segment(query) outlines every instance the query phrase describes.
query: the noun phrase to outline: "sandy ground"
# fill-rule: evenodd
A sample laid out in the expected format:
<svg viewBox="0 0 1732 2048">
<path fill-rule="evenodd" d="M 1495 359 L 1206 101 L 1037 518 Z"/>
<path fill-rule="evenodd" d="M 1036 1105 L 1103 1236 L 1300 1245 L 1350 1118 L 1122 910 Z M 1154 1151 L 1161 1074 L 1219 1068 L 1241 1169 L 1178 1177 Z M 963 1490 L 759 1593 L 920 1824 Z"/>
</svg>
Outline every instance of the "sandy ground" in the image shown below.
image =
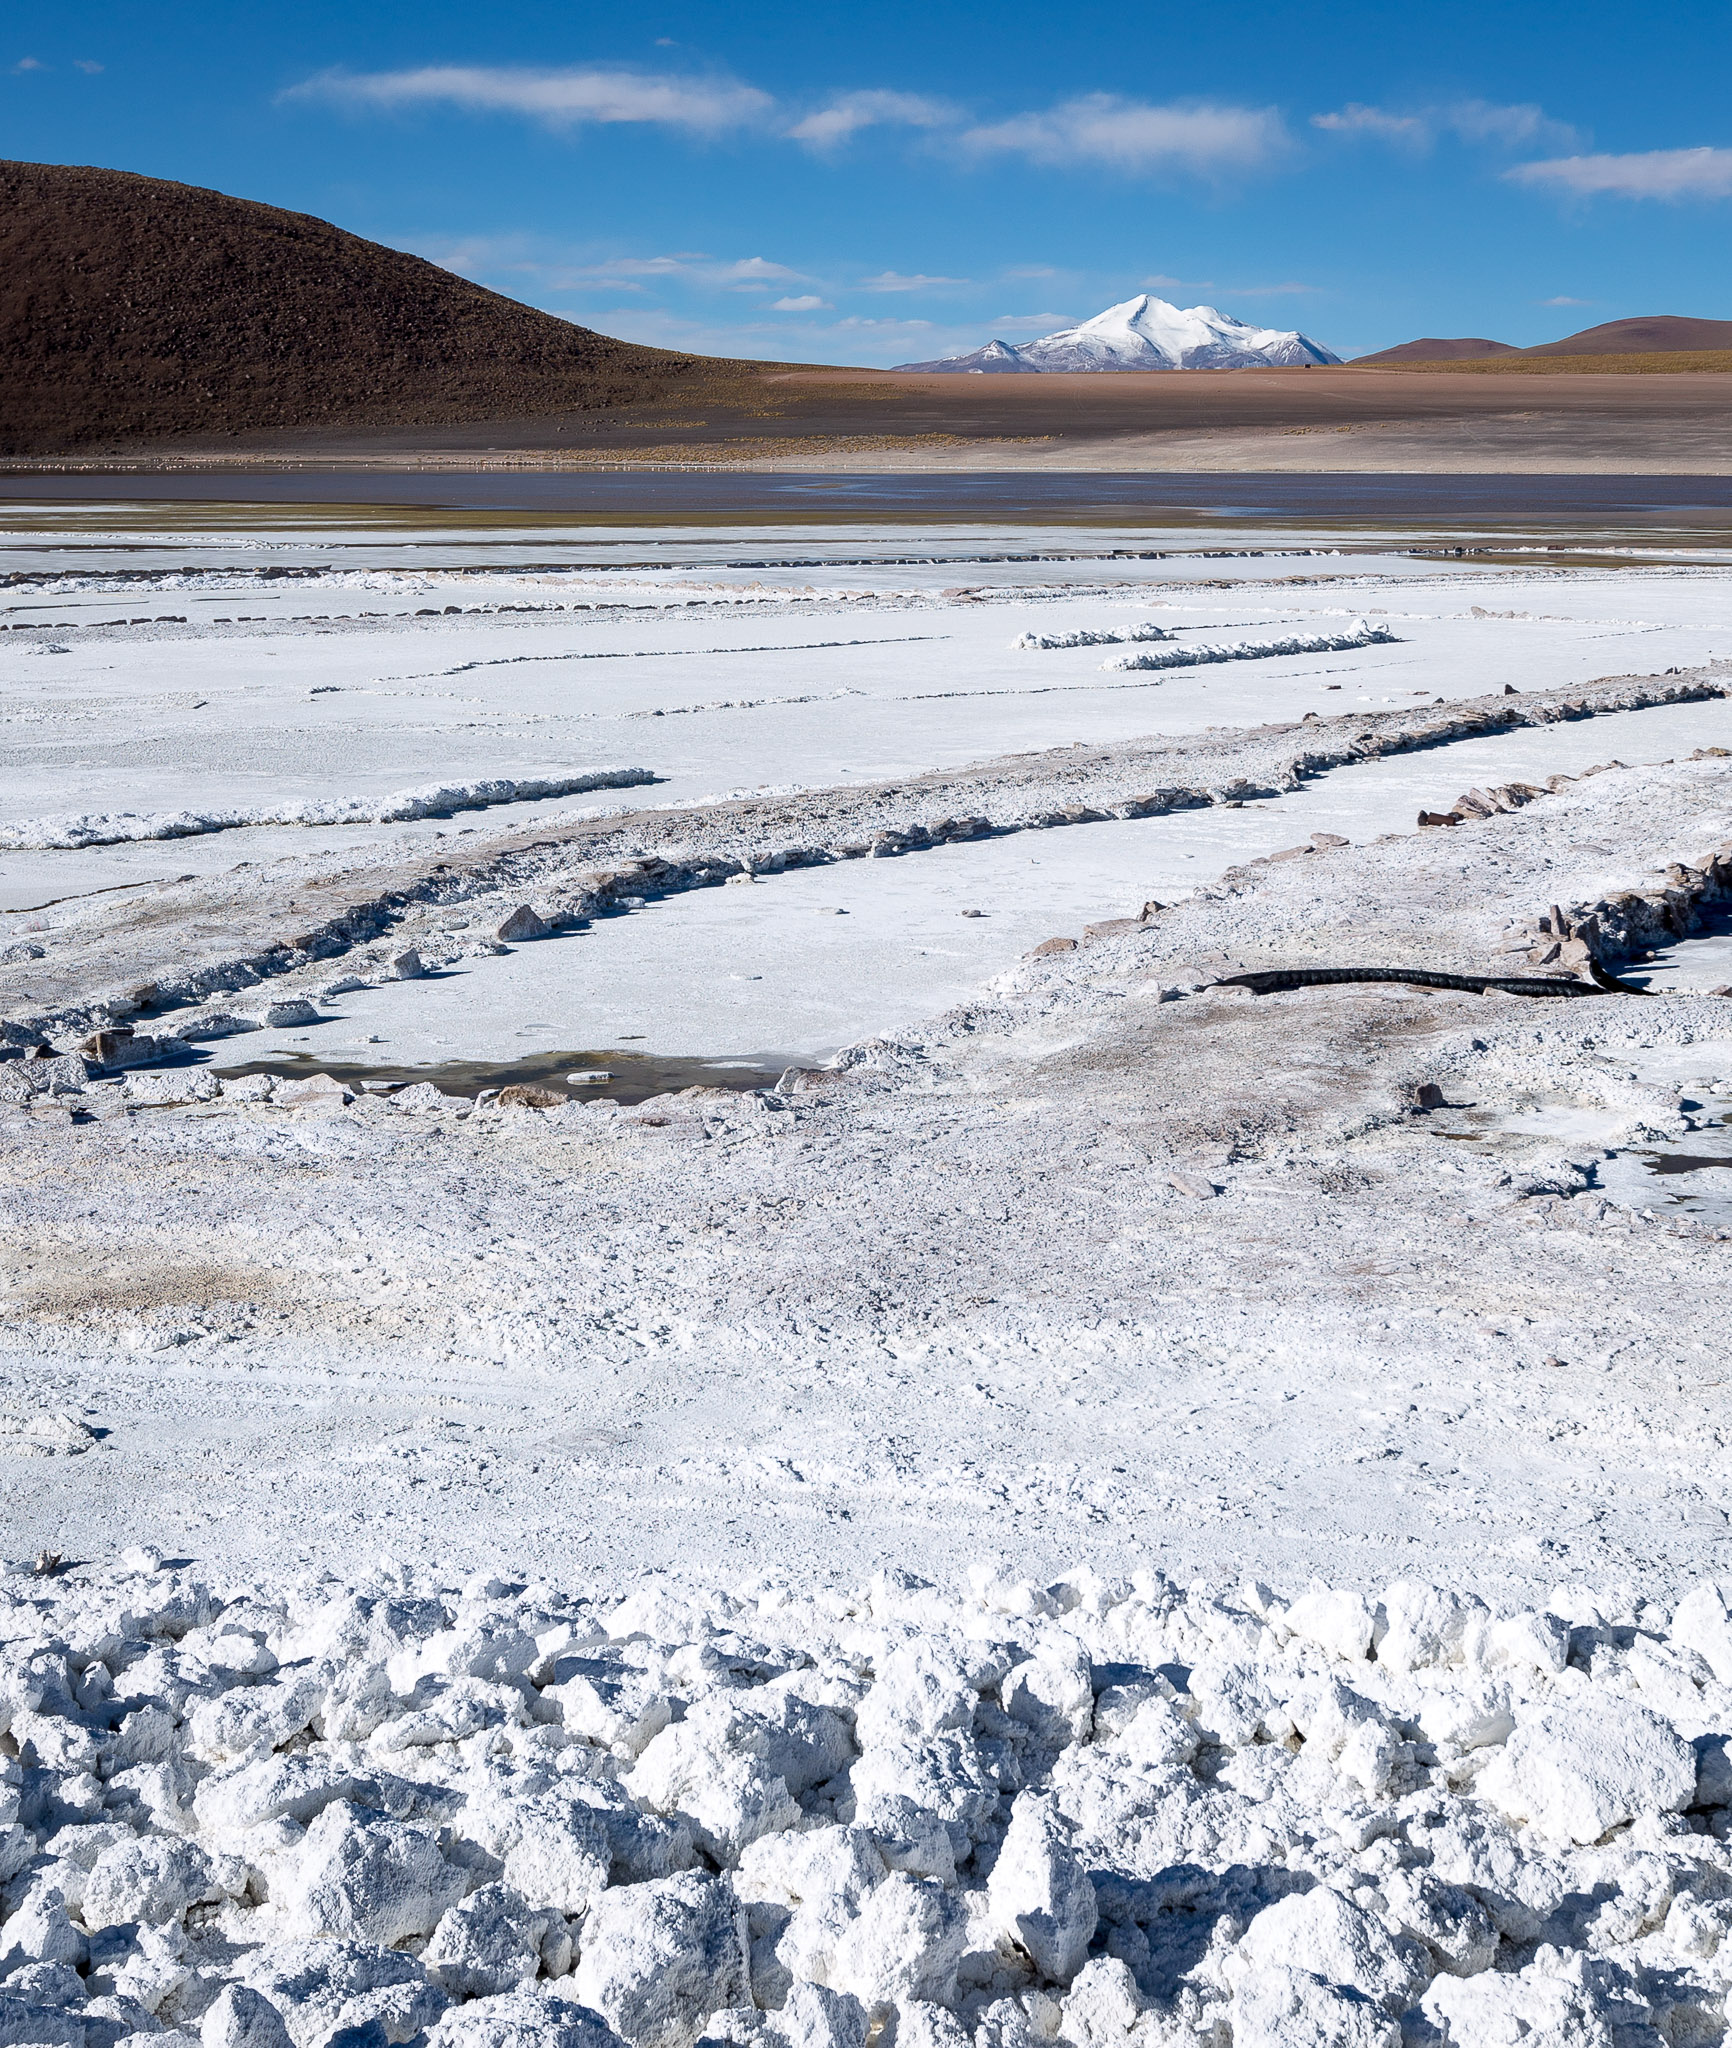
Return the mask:
<svg viewBox="0 0 1732 2048">
<path fill-rule="evenodd" d="M 123 467 L 144 471 L 180 468 L 511 466 L 571 468 L 634 463 L 751 469 L 764 465 L 853 472 L 1009 470 L 1364 472 L 1724 475 L 1732 471 L 1725 374 L 1453 374 L 1332 367 L 1263 371 L 976 377 L 867 371 L 798 371 L 767 365 L 760 388 L 744 396 L 734 383 L 705 399 L 560 418 L 488 421 L 462 427 L 248 437 L 219 444 L 161 443 L 20 468 Z"/>
</svg>

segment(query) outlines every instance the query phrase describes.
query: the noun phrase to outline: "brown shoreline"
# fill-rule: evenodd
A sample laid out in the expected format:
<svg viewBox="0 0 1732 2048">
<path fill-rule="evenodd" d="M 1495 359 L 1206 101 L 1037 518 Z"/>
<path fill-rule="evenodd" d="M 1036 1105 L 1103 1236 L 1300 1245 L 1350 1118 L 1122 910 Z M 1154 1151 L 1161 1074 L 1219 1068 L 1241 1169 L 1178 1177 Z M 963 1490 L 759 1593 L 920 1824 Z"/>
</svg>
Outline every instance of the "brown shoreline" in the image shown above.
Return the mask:
<svg viewBox="0 0 1732 2048">
<path fill-rule="evenodd" d="M 1556 367 L 1545 372 L 1470 364 L 991 378 L 773 366 L 667 401 L 596 412 L 457 424 L 138 440 L 10 462 L 18 473 L 242 467 L 409 468 L 785 467 L 842 470 L 1071 470 L 1461 473 L 1732 474 L 1732 373 L 1645 371 L 1630 376 Z"/>
</svg>

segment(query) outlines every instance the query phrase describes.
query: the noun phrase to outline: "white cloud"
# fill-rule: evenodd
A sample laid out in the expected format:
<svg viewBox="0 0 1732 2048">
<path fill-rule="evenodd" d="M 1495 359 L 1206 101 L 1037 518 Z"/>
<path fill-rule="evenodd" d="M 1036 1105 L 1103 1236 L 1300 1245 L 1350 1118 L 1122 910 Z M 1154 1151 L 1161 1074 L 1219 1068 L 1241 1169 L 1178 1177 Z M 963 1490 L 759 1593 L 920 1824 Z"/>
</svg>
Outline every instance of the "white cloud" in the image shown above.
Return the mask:
<svg viewBox="0 0 1732 2048">
<path fill-rule="evenodd" d="M 1060 274 L 1054 267 L 1041 265 L 1008 266 L 1001 274 L 1005 279 L 1032 280 L 1052 278 Z"/>
<path fill-rule="evenodd" d="M 1104 93 L 1075 98 L 1044 112 L 1026 114 L 967 130 L 959 140 L 974 154 L 1012 153 L 1044 165 L 1095 164 L 1126 172 L 1184 172 L 1214 176 L 1258 168 L 1280 154 L 1287 144 L 1286 131 L 1276 110 L 1202 104 L 1157 106 Z"/>
<path fill-rule="evenodd" d="M 1603 194 L 1640 199 L 1682 200 L 1732 197 L 1732 149 L 1705 146 L 1638 153 L 1583 155 L 1518 165 L 1503 174 L 1513 182 L 1576 196 Z"/>
<path fill-rule="evenodd" d="M 1214 289 L 1214 280 L 1188 281 L 1163 274 L 1155 274 L 1139 280 L 1138 290 L 1153 291 L 1164 289 Z"/>
<path fill-rule="evenodd" d="M 799 274 L 786 266 L 754 256 L 723 267 L 722 278 L 728 281 L 754 281 L 787 280 L 796 278 Z"/>
<path fill-rule="evenodd" d="M 679 252 L 649 257 L 620 257 L 588 266 L 561 266 L 557 275 L 568 284 L 586 286 L 600 283 L 642 288 L 631 281 L 642 279 L 669 279 L 716 287 L 749 290 L 766 289 L 775 284 L 803 281 L 802 274 L 789 267 L 760 257 L 721 262 L 697 252 Z"/>
<path fill-rule="evenodd" d="M 771 310 L 787 313 L 806 312 L 828 309 L 828 303 L 814 293 L 791 297 L 784 297 L 773 302 Z"/>
<path fill-rule="evenodd" d="M 1538 146 L 1566 147 L 1577 139 L 1575 129 L 1546 115 L 1542 108 L 1532 103 L 1500 104 L 1476 98 L 1402 112 L 1353 102 L 1340 109 L 1311 116 L 1311 126 L 1325 132 L 1376 140 L 1416 150 L 1430 149 L 1442 135 L 1450 135 L 1463 142 L 1509 149 Z"/>
<path fill-rule="evenodd" d="M 886 90 L 866 90 L 840 95 L 823 108 L 803 118 L 786 131 L 791 138 L 816 149 L 833 148 L 851 139 L 859 130 L 873 126 L 890 125 L 929 129 L 953 124 L 959 116 L 947 103 L 919 95 Z"/>
<path fill-rule="evenodd" d="M 1432 127 L 1424 117 L 1394 115 L 1380 108 L 1359 103 L 1349 103 L 1343 109 L 1311 116 L 1311 126 L 1328 132 L 1359 136 L 1421 147 L 1428 146 L 1432 138 Z"/>
<path fill-rule="evenodd" d="M 1080 323 L 1075 315 L 1049 312 L 1025 315 L 1000 315 L 987 324 L 997 334 L 1018 330 L 1038 336 Z"/>
<path fill-rule="evenodd" d="M 775 107 L 769 94 L 726 79 L 653 75 L 629 71 L 431 66 L 410 70 L 369 74 L 325 73 L 289 89 L 282 97 L 328 100 L 347 105 L 395 109 L 429 105 L 455 106 L 466 110 L 515 113 L 553 125 L 641 123 L 673 127 L 700 134 L 715 134 L 764 122 Z"/>
<path fill-rule="evenodd" d="M 1548 307 L 1568 307 L 1577 308 L 1590 306 L 1596 302 L 1569 296 L 1562 295 L 1549 298 L 1538 303 Z"/>
<path fill-rule="evenodd" d="M 1568 124 L 1548 117 L 1539 106 L 1529 103 L 1499 105 L 1476 99 L 1456 103 L 1443 111 L 1443 123 L 1463 141 L 1487 143 L 1506 148 L 1539 146 L 1566 147 L 1577 139 L 1577 131 Z"/>
<path fill-rule="evenodd" d="M 915 274 L 905 275 L 888 270 L 882 273 L 858 281 L 860 289 L 882 292 L 918 291 L 933 288 L 967 285 L 973 281 L 963 278 L 937 275 Z"/>
<path fill-rule="evenodd" d="M 88 75 L 95 75 L 101 73 L 105 67 L 99 62 L 83 59 L 74 59 L 74 68 Z"/>
<path fill-rule="evenodd" d="M 584 323 L 625 339 L 704 354 L 771 360 L 883 365 L 910 359 L 932 359 L 965 351 L 979 345 L 981 334 L 972 328 L 941 326 L 924 320 L 847 316 L 839 319 L 793 315 L 736 323 L 689 317 L 656 309 L 621 306 L 582 314 Z"/>
<path fill-rule="evenodd" d="M 42 61 L 32 56 L 27 56 L 20 59 L 10 69 L 15 76 L 43 70 L 47 68 Z"/>
</svg>

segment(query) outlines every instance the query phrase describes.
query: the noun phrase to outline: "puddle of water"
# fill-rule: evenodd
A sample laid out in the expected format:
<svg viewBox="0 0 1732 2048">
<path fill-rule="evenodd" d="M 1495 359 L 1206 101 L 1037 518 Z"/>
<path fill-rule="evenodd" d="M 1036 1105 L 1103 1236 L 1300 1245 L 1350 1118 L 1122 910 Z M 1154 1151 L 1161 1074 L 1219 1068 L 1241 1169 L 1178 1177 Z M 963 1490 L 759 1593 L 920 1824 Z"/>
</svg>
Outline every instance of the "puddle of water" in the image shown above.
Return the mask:
<svg viewBox="0 0 1732 2048">
<path fill-rule="evenodd" d="M 1657 1175 L 1666 1176 L 1687 1174 L 1709 1169 L 1732 1169 L 1732 1154 L 1723 1157 L 1709 1154 L 1663 1153 L 1649 1156 L 1650 1170 Z"/>
<path fill-rule="evenodd" d="M 397 1087 L 426 1081 L 452 1097 L 473 1098 L 481 1089 L 498 1089 L 514 1083 L 547 1088 L 574 1100 L 608 1099 L 628 1107 L 654 1096 L 696 1086 L 745 1091 L 770 1087 L 788 1067 L 802 1062 L 787 1056 L 767 1055 L 722 1062 L 700 1059 L 651 1056 L 612 1049 L 544 1052 L 517 1061 L 497 1063 L 459 1061 L 412 1065 L 335 1061 L 308 1053 L 261 1059 L 223 1068 L 224 1079 L 263 1073 L 294 1080 L 323 1072 L 359 1091 L 368 1082 Z M 573 1082 L 572 1075 L 599 1072 L 609 1077 L 601 1082 Z"/>
<path fill-rule="evenodd" d="M 1732 1177 L 1718 1169 L 1732 1169 L 1732 1144 L 1724 1155 L 1703 1153 L 1699 1148 L 1704 1134 L 1698 1133 L 1686 1142 L 1698 1149 L 1658 1148 L 1625 1152 L 1601 1162 L 1595 1177 L 1598 1191 L 1617 1204 L 1637 1210 L 1652 1210 L 1656 1215 L 1683 1217 L 1712 1228 L 1732 1227 Z"/>
<path fill-rule="evenodd" d="M 1732 909 L 1707 912 L 1698 931 L 1656 950 L 1652 961 L 1636 963 L 1621 972 L 1621 977 L 1640 987 L 1672 992 L 1711 992 L 1732 984 Z"/>
</svg>

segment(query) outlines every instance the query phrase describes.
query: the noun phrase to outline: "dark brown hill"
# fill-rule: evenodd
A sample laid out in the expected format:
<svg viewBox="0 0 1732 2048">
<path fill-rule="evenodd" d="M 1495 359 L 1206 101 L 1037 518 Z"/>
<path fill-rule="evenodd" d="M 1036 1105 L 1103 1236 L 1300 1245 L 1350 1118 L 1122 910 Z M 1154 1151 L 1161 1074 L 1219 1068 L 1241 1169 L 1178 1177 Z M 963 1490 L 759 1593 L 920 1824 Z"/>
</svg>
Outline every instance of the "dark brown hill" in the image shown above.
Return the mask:
<svg viewBox="0 0 1732 2048">
<path fill-rule="evenodd" d="M 418 426 L 582 412 L 673 394 L 730 366 L 609 339 L 486 290 L 418 258 L 359 238 L 317 218 L 199 188 L 104 169 L 0 162 L 0 454 L 38 454 L 186 436 L 206 438 L 311 428 Z"/>
<path fill-rule="evenodd" d="M 1609 356 L 1656 352 L 1711 351 L 1732 350 L 1732 322 L 1681 316 L 1641 316 L 1598 325 L 1549 344 L 1538 345 L 1523 352 L 1529 355 L 1580 355 Z"/>
<path fill-rule="evenodd" d="M 1437 361 L 1478 358 L 1517 353 L 1516 346 L 1482 338 L 1465 337 L 1452 339 L 1423 338 L 1354 359 L 1355 363 L 1368 364 L 1414 360 Z"/>
</svg>

